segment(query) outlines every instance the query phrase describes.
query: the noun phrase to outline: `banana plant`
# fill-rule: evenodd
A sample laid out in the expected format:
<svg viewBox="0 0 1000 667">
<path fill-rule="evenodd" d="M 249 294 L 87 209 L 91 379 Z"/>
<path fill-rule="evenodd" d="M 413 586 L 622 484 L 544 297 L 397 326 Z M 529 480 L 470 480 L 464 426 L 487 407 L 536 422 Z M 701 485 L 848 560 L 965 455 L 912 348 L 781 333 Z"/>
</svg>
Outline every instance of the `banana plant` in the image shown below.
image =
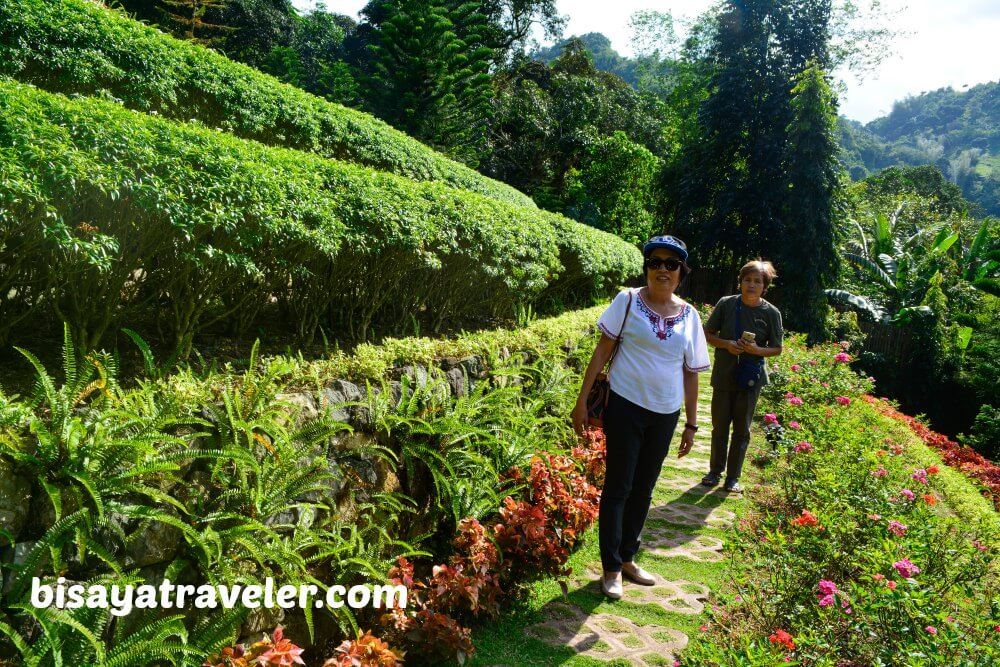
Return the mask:
<svg viewBox="0 0 1000 667">
<path fill-rule="evenodd" d="M 875 213 L 870 236 L 859 222 L 852 220 L 859 233 L 858 238 L 848 244 L 843 253 L 844 258 L 871 284 L 881 293 L 875 298 L 850 293 L 845 290 L 829 289 L 825 292 L 830 300 L 868 315 L 874 320 L 883 322 L 902 321 L 918 315 L 932 313 L 930 307 L 921 305 L 933 278 L 938 273 L 937 261 L 944 256 L 959 239 L 960 233 L 943 224 L 936 224 L 905 237 L 898 223 L 905 202 L 888 217 L 881 213 Z M 923 245 L 929 234 L 936 234 L 928 246 Z"/>
<path fill-rule="evenodd" d="M 1000 297 L 1000 242 L 996 237 L 991 235 L 994 219 L 988 217 L 982 223 L 970 246 L 962 253 L 961 264 L 963 278 L 979 290 Z"/>
</svg>

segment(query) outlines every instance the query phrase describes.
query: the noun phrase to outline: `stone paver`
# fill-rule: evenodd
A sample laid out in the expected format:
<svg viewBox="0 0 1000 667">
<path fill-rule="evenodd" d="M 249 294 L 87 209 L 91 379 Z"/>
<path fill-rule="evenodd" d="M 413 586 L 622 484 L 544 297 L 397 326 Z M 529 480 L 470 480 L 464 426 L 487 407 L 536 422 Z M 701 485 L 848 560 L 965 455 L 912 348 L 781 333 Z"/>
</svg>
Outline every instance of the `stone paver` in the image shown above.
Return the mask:
<svg viewBox="0 0 1000 667">
<path fill-rule="evenodd" d="M 672 502 L 665 505 L 651 508 L 647 520 L 652 519 L 667 521 L 671 523 L 695 526 L 707 525 L 713 527 L 720 528 L 730 526 L 735 520 L 735 514 L 731 511 L 720 507 L 706 507 L 679 502 Z"/>
<path fill-rule="evenodd" d="M 669 581 L 655 572 L 651 572 L 656 583 L 652 586 L 642 586 L 626 580 L 624 584 L 624 592 L 623 599 L 631 602 L 657 605 L 670 612 L 686 614 L 700 614 L 704 608 L 704 601 L 709 593 L 709 588 L 702 584 L 685 580 Z M 577 587 L 584 587 L 600 593 L 600 579 L 602 572 L 599 564 L 590 564 L 585 572 L 572 576 L 572 583 Z"/>
<path fill-rule="evenodd" d="M 608 660 L 618 658 L 633 659 L 634 664 L 654 666 L 672 663 L 673 654 L 687 646 L 688 638 L 684 633 L 669 627 L 654 624 L 638 625 L 629 619 L 610 614 L 587 614 L 577 607 L 560 602 L 552 602 L 541 610 L 548 616 L 545 621 L 527 629 L 528 633 L 551 645 L 572 647 L 579 654 L 599 659 Z"/>
<path fill-rule="evenodd" d="M 723 542 L 718 538 L 707 535 L 691 535 L 684 532 L 668 528 L 646 525 L 642 535 L 642 542 L 645 549 L 652 553 L 666 557 L 682 557 L 701 562 L 718 562 L 723 560 L 722 550 Z"/>
<path fill-rule="evenodd" d="M 703 474 L 708 471 L 708 457 L 698 457 L 690 455 L 680 459 L 674 457 L 668 457 L 663 464 L 672 468 L 677 468 L 689 471 Z M 692 478 L 692 481 L 697 481 L 696 479 Z"/>
</svg>

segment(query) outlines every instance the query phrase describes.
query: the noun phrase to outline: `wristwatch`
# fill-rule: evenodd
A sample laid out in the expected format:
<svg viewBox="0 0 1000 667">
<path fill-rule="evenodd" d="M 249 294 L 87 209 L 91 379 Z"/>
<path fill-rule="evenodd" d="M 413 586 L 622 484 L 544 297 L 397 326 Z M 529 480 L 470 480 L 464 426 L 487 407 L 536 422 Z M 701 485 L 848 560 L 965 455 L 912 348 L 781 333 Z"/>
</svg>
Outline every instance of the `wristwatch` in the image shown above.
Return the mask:
<svg viewBox="0 0 1000 667">
<path fill-rule="evenodd" d="M 685 429 L 690 429 L 695 432 L 699 431 L 699 426 L 688 423 L 685 423 Z"/>
</svg>

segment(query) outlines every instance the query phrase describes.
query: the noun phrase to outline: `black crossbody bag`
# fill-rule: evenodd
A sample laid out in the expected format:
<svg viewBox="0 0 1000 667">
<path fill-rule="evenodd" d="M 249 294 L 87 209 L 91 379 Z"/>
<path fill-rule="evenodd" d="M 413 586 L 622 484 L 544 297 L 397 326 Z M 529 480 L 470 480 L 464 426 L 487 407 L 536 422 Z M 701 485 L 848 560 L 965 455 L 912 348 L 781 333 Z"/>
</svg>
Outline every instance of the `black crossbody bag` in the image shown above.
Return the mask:
<svg viewBox="0 0 1000 667">
<path fill-rule="evenodd" d="M 746 358 L 742 354 L 737 356 L 737 362 L 733 370 L 733 378 L 738 388 L 742 390 L 751 390 L 759 385 L 763 371 L 764 358 L 750 355 Z M 742 308 L 742 297 L 738 297 L 735 314 L 734 331 L 734 340 L 738 340 L 742 336 L 740 331 Z"/>
</svg>

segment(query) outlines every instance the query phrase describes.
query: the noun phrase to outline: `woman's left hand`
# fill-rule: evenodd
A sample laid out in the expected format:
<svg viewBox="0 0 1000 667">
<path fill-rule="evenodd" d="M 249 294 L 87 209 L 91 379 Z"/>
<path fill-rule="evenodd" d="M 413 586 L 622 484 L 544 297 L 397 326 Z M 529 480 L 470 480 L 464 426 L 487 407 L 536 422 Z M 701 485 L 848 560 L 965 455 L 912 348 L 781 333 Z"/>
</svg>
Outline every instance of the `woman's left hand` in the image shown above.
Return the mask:
<svg viewBox="0 0 1000 667">
<path fill-rule="evenodd" d="M 678 454 L 678 458 L 682 458 L 690 452 L 694 443 L 694 430 L 685 427 L 682 432 L 681 441 Z"/>
</svg>

